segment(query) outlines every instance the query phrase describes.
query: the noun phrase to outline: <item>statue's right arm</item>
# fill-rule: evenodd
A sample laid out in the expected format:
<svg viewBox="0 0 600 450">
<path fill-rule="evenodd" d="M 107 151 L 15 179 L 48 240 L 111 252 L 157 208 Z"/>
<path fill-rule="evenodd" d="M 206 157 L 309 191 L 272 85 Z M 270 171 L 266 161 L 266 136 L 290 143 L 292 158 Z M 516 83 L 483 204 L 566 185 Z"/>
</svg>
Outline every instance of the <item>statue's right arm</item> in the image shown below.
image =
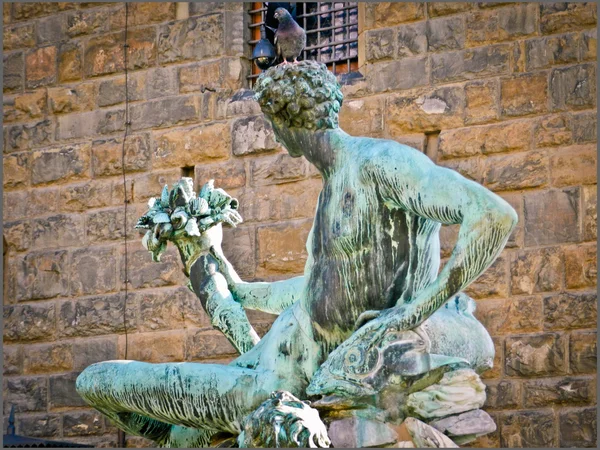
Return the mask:
<svg viewBox="0 0 600 450">
<path fill-rule="evenodd" d="M 256 310 L 272 314 L 280 314 L 300 298 L 304 288 L 305 280 L 305 276 L 300 276 L 285 280 L 270 282 L 244 282 L 239 276 L 222 252 L 220 248 L 212 247 L 211 252 L 220 263 L 219 271 L 224 275 L 233 298 L 246 309 Z"/>
</svg>

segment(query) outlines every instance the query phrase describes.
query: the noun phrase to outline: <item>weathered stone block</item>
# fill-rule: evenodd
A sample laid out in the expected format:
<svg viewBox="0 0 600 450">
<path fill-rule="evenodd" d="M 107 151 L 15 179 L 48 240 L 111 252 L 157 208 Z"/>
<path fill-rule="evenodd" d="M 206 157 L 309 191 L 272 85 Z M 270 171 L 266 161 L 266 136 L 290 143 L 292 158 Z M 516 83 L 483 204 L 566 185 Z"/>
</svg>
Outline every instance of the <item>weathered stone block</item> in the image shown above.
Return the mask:
<svg viewBox="0 0 600 450">
<path fill-rule="evenodd" d="M 64 296 L 68 294 L 69 262 L 69 256 L 67 251 L 51 251 L 30 253 L 24 258 L 23 269 L 24 283 L 31 285 L 31 299 L 41 299 L 50 298 L 58 296 Z"/>
<path fill-rule="evenodd" d="M 58 81 L 61 83 L 79 80 L 83 77 L 83 48 L 81 42 L 68 42 L 68 43 L 60 45 L 58 49 Z"/>
<path fill-rule="evenodd" d="M 488 154 L 510 152 L 519 152 L 529 150 L 532 133 L 532 124 L 528 122 L 512 122 L 510 123 L 486 127 L 473 127 L 462 129 L 444 131 L 440 132 L 438 152 L 442 159 L 446 159 L 459 157 L 474 156 L 481 154 Z"/>
<path fill-rule="evenodd" d="M 14 220 L 23 218 L 27 215 L 28 197 L 28 192 L 24 191 L 14 191 L 10 192 L 4 192 L 3 199 L 3 220 Z"/>
<path fill-rule="evenodd" d="M 168 331 L 166 332 L 142 333 L 133 334 L 129 336 L 128 357 L 134 360 L 157 363 L 172 362 L 183 362 L 186 346 L 186 335 L 180 331 Z M 119 341 L 124 343 L 124 336 L 121 336 Z"/>
<path fill-rule="evenodd" d="M 551 116 L 540 119 L 536 125 L 534 138 L 536 147 L 542 147 L 561 146 L 571 143 L 572 139 L 572 131 L 570 122 L 566 116 Z"/>
<path fill-rule="evenodd" d="M 252 160 L 250 164 L 251 181 L 253 186 L 260 186 L 283 183 L 300 180 L 306 178 L 307 174 L 307 170 L 306 163 L 303 158 L 294 158 L 286 154 L 282 154 L 273 156 Z"/>
<path fill-rule="evenodd" d="M 18 345 L 8 345 L 4 344 L 3 347 L 3 376 L 12 375 L 18 375 L 22 374 L 23 370 L 23 354 L 22 347 Z"/>
<path fill-rule="evenodd" d="M 140 306 L 140 331 L 145 331 L 170 330 L 182 328 L 184 323 L 185 303 L 185 298 L 178 289 L 146 291 L 135 293 L 137 302 Z"/>
<path fill-rule="evenodd" d="M 538 5 L 533 3 L 525 3 L 494 10 L 482 11 L 476 11 L 466 16 L 466 46 L 476 46 L 492 42 L 497 42 L 533 34 L 536 33 L 538 12 Z"/>
<path fill-rule="evenodd" d="M 157 127 L 167 127 L 197 121 L 199 112 L 198 98 L 190 96 L 184 96 L 182 97 L 173 97 L 137 104 L 131 106 L 131 114 L 132 130 L 138 130 Z"/>
<path fill-rule="evenodd" d="M 125 88 L 125 76 L 121 76 L 116 78 L 104 81 L 99 84 L 98 90 L 98 107 L 110 106 L 125 102 L 126 91 Z M 144 99 L 146 87 L 146 76 L 143 74 L 129 74 L 128 79 L 127 94 L 129 101 L 136 101 Z"/>
<path fill-rule="evenodd" d="M 569 359 L 571 372 L 577 374 L 595 374 L 597 369 L 597 331 L 591 331 L 589 332 L 575 332 L 571 333 L 569 341 Z"/>
<path fill-rule="evenodd" d="M 17 420 L 17 433 L 23 436 L 34 437 L 56 438 L 59 437 L 62 427 L 62 419 L 60 415 L 56 414 L 44 414 L 42 415 L 27 416 L 21 417 Z"/>
<path fill-rule="evenodd" d="M 57 48 L 53 46 L 36 49 L 27 54 L 25 58 L 25 72 L 26 84 L 29 89 L 54 83 L 56 81 L 57 71 Z"/>
<path fill-rule="evenodd" d="M 183 274 L 182 267 L 179 255 L 175 248 L 171 247 L 161 257 L 161 263 L 153 262 L 147 250 L 141 248 L 141 245 L 133 245 L 129 247 L 128 260 L 128 278 L 131 284 L 134 289 L 175 285 L 185 285 L 188 281 Z M 123 255 L 121 255 L 121 273 L 124 266 Z M 124 279 L 123 274 L 120 279 Z"/>
<path fill-rule="evenodd" d="M 595 28 L 593 29 L 584 31 L 581 35 L 581 58 L 585 61 L 589 60 L 596 61 L 597 43 L 597 29 Z"/>
<path fill-rule="evenodd" d="M 175 129 L 162 134 L 155 134 L 153 140 L 154 144 L 152 152 L 152 168 L 185 167 L 229 158 L 231 151 L 231 143 L 230 126 L 226 123 L 216 123 L 214 124 L 184 129 Z"/>
<path fill-rule="evenodd" d="M 36 374 L 50 372 L 60 372 L 72 370 L 73 360 L 72 344 L 63 343 L 57 344 L 47 344 L 31 345 L 26 347 L 24 353 L 24 374 Z"/>
<path fill-rule="evenodd" d="M 12 17 L 14 21 L 24 20 L 56 13 L 62 11 L 72 9 L 76 7 L 76 3 L 70 2 L 51 2 L 47 3 L 41 2 L 39 3 L 26 3 L 14 4 L 13 7 Z"/>
<path fill-rule="evenodd" d="M 572 186 L 578 184 L 591 184 L 597 182 L 596 165 L 598 156 L 595 144 L 581 146 L 564 148 L 553 155 L 550 161 L 552 177 L 552 184 L 557 187 L 564 186 Z"/>
<path fill-rule="evenodd" d="M 83 68 L 87 77 L 111 74 L 123 70 L 124 66 L 124 58 L 122 45 L 124 41 L 122 33 L 113 33 L 113 34 L 96 37 L 89 40 L 86 45 L 83 59 L 84 61 Z"/>
<path fill-rule="evenodd" d="M 118 175 L 122 174 L 122 164 L 123 160 L 122 155 L 123 149 L 122 138 L 113 138 L 109 139 L 92 141 L 92 171 L 94 177 Z M 141 171 L 145 171 L 150 167 L 151 159 L 150 138 L 148 134 L 129 135 L 125 147 L 125 169 L 128 173 Z"/>
<path fill-rule="evenodd" d="M 499 94 L 500 90 L 498 80 L 486 80 L 484 81 L 476 81 L 470 82 L 465 85 L 465 95 L 466 99 L 465 112 L 465 124 L 470 125 L 480 124 L 498 119 L 499 115 Z"/>
<path fill-rule="evenodd" d="M 137 2 L 129 5 L 129 18 L 128 27 L 146 25 L 152 23 L 157 23 L 174 20 L 176 17 L 176 4 L 172 2 L 159 3 L 151 2 Z M 125 8 L 122 6 L 112 14 L 110 23 L 111 29 L 120 29 L 125 27 Z"/>
<path fill-rule="evenodd" d="M 117 240 L 122 240 L 124 237 L 124 212 L 123 207 L 114 209 L 104 210 L 88 214 L 86 231 L 88 243 L 91 244 L 98 242 Z M 128 209 L 127 223 L 131 225 L 127 231 L 128 239 L 139 238 L 139 233 L 133 229 L 133 227 L 140 215 L 134 210 Z M 159 191 L 150 193 L 149 196 L 157 196 Z M 123 198 L 121 194 L 118 198 Z"/>
<path fill-rule="evenodd" d="M 35 32 L 33 23 L 28 23 L 26 24 L 9 26 L 5 26 L 3 32 L 3 47 L 4 51 L 17 49 L 35 47 Z"/>
<path fill-rule="evenodd" d="M 388 98 L 386 108 L 386 114 L 385 118 L 388 126 L 388 131 L 392 137 L 399 135 L 421 132 L 438 131 L 442 129 L 455 128 L 462 126 L 465 103 L 464 89 L 457 87 L 441 87 L 428 92 L 417 92 L 398 95 Z"/>
<path fill-rule="evenodd" d="M 504 448 L 529 447 L 552 447 L 556 446 L 555 437 L 555 416 L 553 410 L 537 410 L 533 411 L 508 412 L 500 415 L 500 445 Z"/>
<path fill-rule="evenodd" d="M 52 182 L 85 178 L 89 177 L 90 155 L 91 145 L 87 144 L 82 144 L 78 145 L 70 145 L 59 148 L 42 151 L 37 151 L 33 153 L 31 166 L 32 174 L 32 184 L 42 184 Z"/>
<path fill-rule="evenodd" d="M 61 140 L 76 139 L 86 139 L 97 134 L 111 134 L 124 129 L 124 123 L 125 113 L 124 109 L 116 109 L 114 110 L 99 110 L 63 116 L 58 116 L 58 123 L 57 138 Z"/>
<path fill-rule="evenodd" d="M 108 206 L 112 204 L 112 182 L 91 181 L 84 184 L 71 184 L 65 187 L 60 190 L 60 209 L 67 212 L 80 211 L 85 211 L 91 208 L 96 208 Z"/>
<path fill-rule="evenodd" d="M 158 55 L 160 64 L 192 60 L 199 60 L 225 54 L 224 41 L 225 34 L 223 16 L 219 13 L 197 17 L 193 17 L 162 26 L 159 31 L 158 40 Z"/>
<path fill-rule="evenodd" d="M 124 331 L 124 294 L 114 294 L 96 297 L 65 301 L 61 304 L 58 320 L 58 328 L 60 335 L 64 337 L 83 336 L 92 336 L 106 334 L 119 333 Z M 139 306 L 129 297 L 126 310 L 127 330 L 130 332 L 136 329 L 135 309 Z"/>
<path fill-rule="evenodd" d="M 596 72 L 594 64 L 585 64 L 562 68 L 553 69 L 550 76 L 550 89 L 553 110 L 573 109 L 581 109 L 593 107 L 595 105 L 596 91 Z"/>
<path fill-rule="evenodd" d="M 548 168 L 549 164 L 547 154 L 540 152 L 530 152 L 528 153 L 520 153 L 487 158 L 486 162 L 487 166 L 485 178 L 485 186 L 494 191 L 510 190 L 544 186 L 548 180 Z"/>
<path fill-rule="evenodd" d="M 232 126 L 233 148 L 233 154 L 237 156 L 273 151 L 279 148 L 279 144 L 276 142 L 271 125 L 263 116 L 253 116 L 237 119 Z"/>
<path fill-rule="evenodd" d="M 37 27 L 36 38 L 39 46 L 40 45 L 56 44 L 68 40 L 67 31 L 67 23 L 65 15 L 53 15 L 37 21 Z"/>
<path fill-rule="evenodd" d="M 365 32 L 366 36 L 366 57 L 367 61 L 374 61 L 391 58 L 395 55 L 396 37 L 396 29 L 380 29 L 367 31 Z"/>
<path fill-rule="evenodd" d="M 73 369 L 77 371 L 83 370 L 90 365 L 98 362 L 117 359 L 119 355 L 117 353 L 117 339 L 115 335 L 111 337 L 92 339 L 76 340 L 73 344 Z"/>
<path fill-rule="evenodd" d="M 495 380 L 486 382 L 486 402 L 484 406 L 485 409 L 511 409 L 520 407 L 522 393 L 521 384 L 514 380 Z"/>
<path fill-rule="evenodd" d="M 189 13 L 191 16 L 200 15 L 204 15 L 222 11 L 230 9 L 233 5 L 229 2 L 191 2 L 189 8 Z"/>
<path fill-rule="evenodd" d="M 257 276 L 279 273 L 294 273 L 298 274 L 302 273 L 307 259 L 306 246 L 306 241 L 310 230 L 312 226 L 312 221 L 306 221 L 298 224 L 285 224 L 261 227 L 257 228 L 258 250 L 258 261 Z"/>
<path fill-rule="evenodd" d="M 14 108 L 5 108 L 4 114 L 4 118 L 6 122 L 19 121 L 38 119 L 46 115 L 48 111 L 47 106 L 47 94 L 45 89 L 39 89 L 32 92 L 27 92 L 14 98 Z M 7 106 L 5 99 L 5 107 Z"/>
<path fill-rule="evenodd" d="M 459 49 L 464 47 L 465 37 L 465 27 L 463 17 L 457 17 L 429 20 L 426 23 L 426 33 L 429 51 L 438 51 Z"/>
<path fill-rule="evenodd" d="M 328 429 L 328 435 L 331 440 L 332 446 L 336 448 L 355 448 L 374 447 L 378 448 L 395 444 L 399 439 L 398 433 L 390 426 L 380 421 L 359 417 L 349 417 L 332 421 Z"/>
<path fill-rule="evenodd" d="M 112 11 L 108 9 L 96 9 L 94 10 L 80 10 L 69 13 L 66 17 L 66 33 L 70 38 L 100 33 L 108 31 L 109 20 L 113 17 L 118 16 Z"/>
<path fill-rule="evenodd" d="M 571 124 L 573 131 L 573 139 L 575 143 L 594 142 L 597 140 L 597 121 L 596 114 L 593 112 L 589 113 L 586 112 L 572 115 L 571 120 Z"/>
<path fill-rule="evenodd" d="M 10 378 L 6 379 L 6 391 L 5 405 L 14 405 L 16 413 L 41 411 L 45 411 L 47 407 L 47 379 L 44 377 L 20 377 L 16 378 Z M 6 415 L 9 411 L 5 406 L 4 411 Z"/>
<path fill-rule="evenodd" d="M 25 151 L 21 153 L 13 153 L 8 155 L 4 155 L 3 160 L 3 182 L 4 188 L 15 188 L 29 186 L 30 174 L 30 167 L 31 155 Z"/>
<path fill-rule="evenodd" d="M 44 215 L 58 211 L 58 198 L 59 190 L 51 188 L 36 188 L 28 198 L 27 211 L 28 216 L 37 216 Z"/>
<path fill-rule="evenodd" d="M 411 3 L 382 2 L 365 5 L 365 29 L 384 27 L 397 25 L 405 22 L 409 22 L 425 18 L 425 4 L 421 4 L 416 2 Z"/>
<path fill-rule="evenodd" d="M 71 411 L 63 414 L 63 436 L 85 436 L 102 434 L 104 430 L 103 418 L 99 411 Z"/>
<path fill-rule="evenodd" d="M 322 181 L 316 177 L 305 180 L 253 189 L 244 189 L 238 196 L 240 203 L 240 211 L 245 223 L 307 218 L 313 218 L 318 196 L 322 187 Z"/>
<path fill-rule="evenodd" d="M 416 57 L 414 58 L 405 58 L 388 62 L 382 62 L 373 64 L 368 66 L 366 75 L 370 91 L 375 93 L 393 90 L 401 90 L 408 89 L 419 86 L 427 85 L 428 75 L 427 61 L 426 57 Z M 402 77 L 397 75 L 402 73 Z"/>
<path fill-rule="evenodd" d="M 520 333 L 542 331 L 543 323 L 542 300 L 536 297 L 516 299 L 498 299 L 482 301 L 478 301 L 475 315 L 492 335 L 511 333 Z"/>
<path fill-rule="evenodd" d="M 229 118 L 235 116 L 241 116 L 260 115 L 261 113 L 260 107 L 254 99 L 254 92 L 250 89 L 241 89 L 232 96 L 227 103 L 226 110 L 226 116 Z"/>
<path fill-rule="evenodd" d="M 525 246 L 533 246 L 569 242 L 576 242 L 580 241 L 579 219 L 580 213 L 579 209 L 580 193 L 580 188 L 569 188 L 561 190 L 555 189 L 524 195 L 525 217 Z"/>
<path fill-rule="evenodd" d="M 593 379 L 589 378 L 576 378 L 569 377 L 560 379 L 549 379 L 525 381 L 523 385 L 524 395 L 524 407 L 539 407 L 555 405 L 564 405 L 591 404 L 595 402 L 595 383 Z"/>
<path fill-rule="evenodd" d="M 221 78 L 221 64 L 218 60 L 217 62 L 211 62 L 189 66 L 184 66 L 179 69 L 179 91 L 183 93 L 198 91 L 203 91 L 206 89 L 217 89 L 219 86 Z"/>
<path fill-rule="evenodd" d="M 350 134 L 356 136 L 360 136 L 381 137 L 383 130 L 383 117 L 385 105 L 384 99 L 380 97 L 370 97 L 370 98 L 351 100 L 344 103 L 339 115 L 340 127 Z"/>
<path fill-rule="evenodd" d="M 49 377 L 49 409 L 72 407 L 79 407 L 88 406 L 87 404 L 76 391 L 75 386 L 76 379 L 79 373 L 75 372 L 59 375 Z"/>
<path fill-rule="evenodd" d="M 48 119 L 40 122 L 36 122 L 28 124 L 18 124 L 10 126 L 4 128 L 5 142 L 4 153 L 22 150 L 29 150 L 37 147 L 50 146 L 54 141 L 54 133 L 56 124 L 52 121 Z"/>
<path fill-rule="evenodd" d="M 565 64 L 577 61 L 579 52 L 579 36 L 575 33 L 549 37 L 532 39 L 525 41 L 526 55 L 526 67 L 528 71 L 542 68 L 546 68 L 558 64 Z"/>
<path fill-rule="evenodd" d="M 70 289 L 71 295 L 77 296 L 102 293 L 114 291 L 116 288 L 117 257 L 115 248 L 105 248 L 93 247 L 74 251 L 72 256 Z"/>
<path fill-rule="evenodd" d="M 568 289 L 573 289 L 596 286 L 597 272 L 597 254 L 595 246 L 578 246 L 573 248 L 565 248 L 565 284 Z"/>
<path fill-rule="evenodd" d="M 597 232 L 597 185 L 585 186 L 582 188 L 583 194 L 583 234 L 584 240 L 589 241 L 596 240 Z"/>
<path fill-rule="evenodd" d="M 52 88 L 48 90 L 48 98 L 51 112 L 55 114 L 61 114 L 75 112 L 91 111 L 95 107 L 96 101 L 96 89 L 94 84 L 82 84 L 72 88 Z"/>
<path fill-rule="evenodd" d="M 31 243 L 31 227 L 29 222 L 25 221 L 17 221 L 13 222 L 4 222 L 3 227 L 4 232 L 3 235 L 6 240 L 6 243 L 9 250 L 19 252 L 27 250 Z"/>
<path fill-rule="evenodd" d="M 505 369 L 506 375 L 511 376 L 527 377 L 549 375 L 558 375 L 566 373 L 566 367 L 564 359 L 566 348 L 566 337 L 555 333 L 545 333 L 547 334 L 515 336 L 507 337 L 505 344 L 506 348 L 505 365 Z"/>
<path fill-rule="evenodd" d="M 596 447 L 597 443 L 597 407 L 569 410 L 564 410 L 559 413 L 560 437 L 560 447 Z"/>
<path fill-rule="evenodd" d="M 24 59 L 23 52 L 14 52 L 3 56 L 3 91 L 7 92 L 22 91 L 24 84 L 24 79 L 23 75 L 24 67 Z"/>
<path fill-rule="evenodd" d="M 235 228 L 224 228 L 223 252 L 236 270 L 237 273 L 244 279 L 250 279 L 254 278 L 256 262 L 255 257 L 256 253 L 255 230 L 253 227 L 239 227 Z"/>
<path fill-rule="evenodd" d="M 415 56 L 427 52 L 428 42 L 426 32 L 426 22 L 417 22 L 419 23 L 403 25 L 397 28 L 398 37 L 397 40 L 397 54 L 399 58 Z"/>
<path fill-rule="evenodd" d="M 592 26 L 596 24 L 596 8 L 593 2 L 585 3 L 558 2 L 554 3 L 546 3 L 540 5 L 540 28 L 543 34 L 550 34 L 563 31 L 571 31 L 578 28 Z"/>
<path fill-rule="evenodd" d="M 547 330 L 554 330 L 580 328 L 592 328 L 596 326 L 597 314 L 596 294 L 592 293 L 565 293 L 549 296 L 544 298 L 544 314 L 545 318 L 544 325 Z"/>
<path fill-rule="evenodd" d="M 501 110 L 503 115 L 508 116 L 519 116 L 537 113 L 545 112 L 547 108 L 548 91 L 547 80 L 547 76 L 544 72 L 537 74 L 526 74 L 501 80 Z M 551 85 L 552 96 L 556 95 Z"/>
<path fill-rule="evenodd" d="M 511 263 L 511 292 L 513 295 L 518 294 L 531 294 L 534 292 L 544 292 L 557 290 L 561 288 L 564 269 L 562 253 L 559 248 L 545 248 L 543 249 L 534 249 L 521 251 L 517 253 Z"/>
<path fill-rule="evenodd" d="M 188 330 L 186 342 L 186 352 L 185 361 L 203 360 L 211 358 L 220 358 L 237 355 L 236 351 L 223 334 L 214 331 L 192 330 Z"/>
<path fill-rule="evenodd" d="M 176 68 L 168 67 L 164 68 L 161 67 L 149 70 L 146 75 L 146 99 L 152 99 L 171 95 L 175 95 L 179 92 L 177 74 Z"/>
<path fill-rule="evenodd" d="M 467 2 L 431 2 L 427 4 L 429 17 L 434 17 L 457 13 L 469 10 L 475 6 L 471 3 Z"/>
</svg>

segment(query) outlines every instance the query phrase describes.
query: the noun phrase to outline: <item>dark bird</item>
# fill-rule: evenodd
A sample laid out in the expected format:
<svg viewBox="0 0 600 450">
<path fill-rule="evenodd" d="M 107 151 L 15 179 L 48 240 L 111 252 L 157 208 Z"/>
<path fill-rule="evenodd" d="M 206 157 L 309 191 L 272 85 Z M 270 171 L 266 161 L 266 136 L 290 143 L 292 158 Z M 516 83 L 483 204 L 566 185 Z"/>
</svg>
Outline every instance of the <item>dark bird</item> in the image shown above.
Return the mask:
<svg viewBox="0 0 600 450">
<path fill-rule="evenodd" d="M 285 64 L 292 60 L 296 63 L 298 57 L 306 45 L 306 32 L 295 21 L 287 10 L 283 8 L 279 8 L 275 11 L 274 16 L 279 22 L 277 30 L 275 34 L 275 43 L 278 55 L 283 59 Z"/>
</svg>

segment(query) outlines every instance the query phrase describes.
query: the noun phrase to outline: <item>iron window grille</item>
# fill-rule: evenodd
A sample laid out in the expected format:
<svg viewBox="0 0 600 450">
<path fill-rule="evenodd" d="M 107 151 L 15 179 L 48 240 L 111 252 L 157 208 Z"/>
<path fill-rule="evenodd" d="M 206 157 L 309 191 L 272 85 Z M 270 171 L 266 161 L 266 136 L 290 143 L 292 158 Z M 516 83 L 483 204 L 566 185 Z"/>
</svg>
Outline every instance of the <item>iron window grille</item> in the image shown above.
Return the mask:
<svg viewBox="0 0 600 450">
<path fill-rule="evenodd" d="M 296 2 L 296 21 L 307 33 L 307 44 L 299 60 L 315 60 L 326 64 L 331 71 L 336 75 L 358 71 L 358 2 L 318 2 L 304 3 Z M 253 2 L 249 11 L 251 36 L 249 43 L 252 51 L 260 38 L 260 28 L 265 22 L 268 2 Z M 253 63 L 252 68 L 252 74 L 248 76 L 251 86 L 261 72 Z"/>
</svg>

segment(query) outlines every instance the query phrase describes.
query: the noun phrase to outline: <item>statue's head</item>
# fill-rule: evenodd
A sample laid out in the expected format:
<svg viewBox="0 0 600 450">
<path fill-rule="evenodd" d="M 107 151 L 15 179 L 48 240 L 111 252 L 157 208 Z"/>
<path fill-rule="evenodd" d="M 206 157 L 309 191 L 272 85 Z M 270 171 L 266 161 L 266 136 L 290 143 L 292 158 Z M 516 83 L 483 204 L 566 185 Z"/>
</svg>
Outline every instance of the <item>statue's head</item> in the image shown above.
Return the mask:
<svg viewBox="0 0 600 450">
<path fill-rule="evenodd" d="M 193 180 L 189 178 L 183 178 L 173 185 L 171 191 L 165 184 L 160 198 L 151 198 L 148 203 L 149 209 L 138 221 L 135 227 L 148 230 L 142 240 L 142 244 L 152 255 L 154 261 L 160 261 L 160 256 L 166 249 L 168 241 L 173 242 L 189 256 L 194 252 L 202 250 L 204 236 L 209 230 L 223 222 L 235 226 L 243 220 L 237 211 L 238 202 L 224 191 L 214 187 L 213 179 L 206 183 L 197 197 L 193 189 Z"/>
<path fill-rule="evenodd" d="M 335 76 L 330 72 L 324 64 L 308 60 L 293 64 L 281 64 L 270 68 L 260 75 L 255 86 L 255 97 L 264 113 L 276 127 L 293 129 L 320 130 L 333 129 L 338 127 L 338 116 L 343 100 L 343 95 Z"/>
</svg>

